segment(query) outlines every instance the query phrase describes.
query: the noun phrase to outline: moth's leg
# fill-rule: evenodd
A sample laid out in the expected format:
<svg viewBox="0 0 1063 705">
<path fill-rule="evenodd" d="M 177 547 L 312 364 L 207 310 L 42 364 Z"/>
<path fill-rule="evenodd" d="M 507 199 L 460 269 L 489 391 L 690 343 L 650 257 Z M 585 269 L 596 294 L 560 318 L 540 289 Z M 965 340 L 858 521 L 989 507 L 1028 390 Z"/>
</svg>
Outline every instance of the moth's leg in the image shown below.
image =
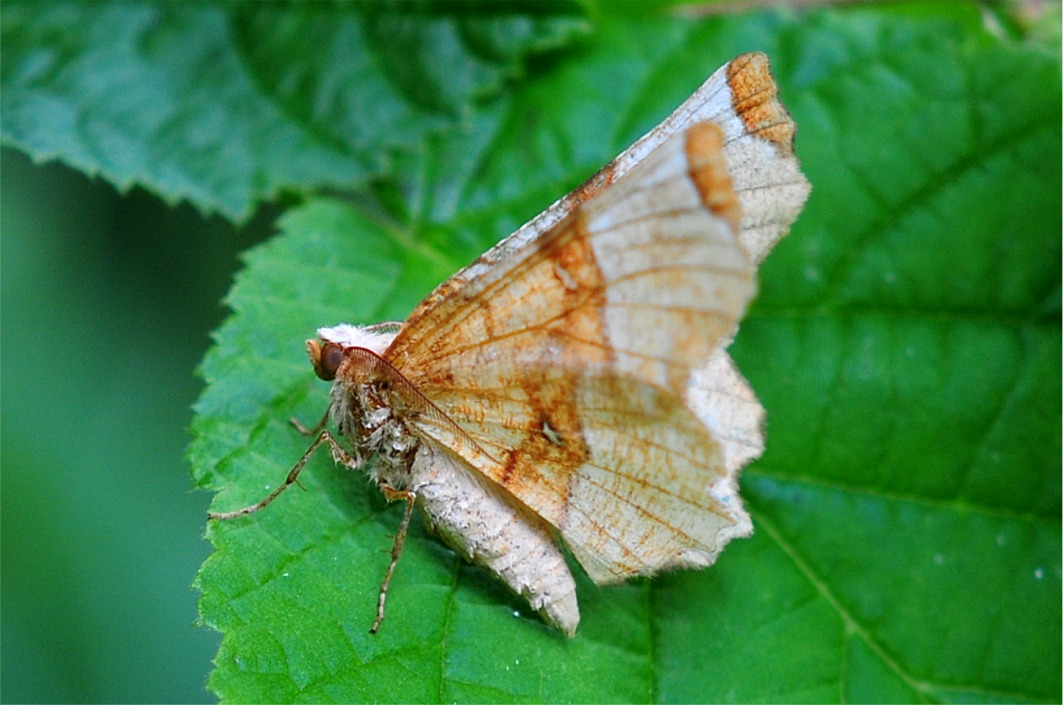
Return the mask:
<svg viewBox="0 0 1063 705">
<path fill-rule="evenodd" d="M 354 458 L 344 449 L 337 442 L 328 429 L 320 432 L 315 440 L 289 472 L 284 482 L 264 499 L 255 504 L 238 510 L 227 512 L 208 512 L 208 519 L 219 520 L 226 520 L 249 514 L 264 508 L 268 505 L 287 488 L 297 481 L 297 477 L 306 463 L 322 443 L 327 443 L 330 447 L 333 457 L 339 462 L 354 462 Z"/>
<path fill-rule="evenodd" d="M 381 490 L 388 501 L 404 500 L 406 505 L 403 517 L 391 551 L 391 560 L 380 589 L 376 618 L 369 632 L 376 634 L 384 618 L 387 592 L 398 561 L 403 551 L 405 540 L 415 504 L 416 496 L 415 492 L 396 490 L 386 485 L 381 485 Z"/>
<path fill-rule="evenodd" d="M 320 433 L 327 423 L 329 418 L 329 412 L 328 409 L 316 425 L 310 428 L 303 426 L 301 422 L 293 416 L 289 420 L 290 424 L 301 434 L 305 436 L 311 436 Z"/>
</svg>

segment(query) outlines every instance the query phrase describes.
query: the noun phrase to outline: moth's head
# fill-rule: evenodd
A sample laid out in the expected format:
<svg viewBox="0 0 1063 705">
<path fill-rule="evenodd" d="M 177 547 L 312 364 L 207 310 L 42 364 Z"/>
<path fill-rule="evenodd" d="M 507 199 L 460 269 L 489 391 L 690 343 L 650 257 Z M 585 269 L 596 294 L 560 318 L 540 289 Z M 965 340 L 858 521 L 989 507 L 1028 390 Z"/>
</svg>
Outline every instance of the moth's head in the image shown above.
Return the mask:
<svg viewBox="0 0 1063 705">
<path fill-rule="evenodd" d="M 343 346 L 334 342 L 310 339 L 306 341 L 306 352 L 317 376 L 324 381 L 331 381 L 335 379 L 337 371 L 345 356 Z"/>
</svg>

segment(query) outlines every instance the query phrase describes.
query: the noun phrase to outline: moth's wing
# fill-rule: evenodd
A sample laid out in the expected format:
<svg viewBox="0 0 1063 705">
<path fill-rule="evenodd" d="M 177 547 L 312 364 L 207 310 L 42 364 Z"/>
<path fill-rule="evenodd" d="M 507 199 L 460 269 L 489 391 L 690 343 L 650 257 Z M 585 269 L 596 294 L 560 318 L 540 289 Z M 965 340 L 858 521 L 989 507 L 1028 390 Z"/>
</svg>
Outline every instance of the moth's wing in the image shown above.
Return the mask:
<svg viewBox="0 0 1063 705">
<path fill-rule="evenodd" d="M 471 266 L 439 288 L 416 309 L 383 356 L 434 401 L 434 394 L 482 394 L 485 378 L 500 361 L 518 371 L 522 365 L 601 367 L 667 388 L 682 398 L 692 369 L 707 362 L 713 353 L 730 339 L 755 290 L 753 264 L 735 236 L 740 214 L 722 156 L 722 132 L 712 123 L 700 123 L 665 142 L 624 177 L 553 228 L 506 257 Z"/>
<path fill-rule="evenodd" d="M 793 124 L 775 98 L 774 82 L 744 99 L 753 107 L 736 114 L 740 71 L 730 62 L 721 83 L 715 76 L 690 100 L 705 99 L 686 115 L 703 116 L 705 105 L 718 107 L 726 124 L 698 123 L 677 131 L 663 124 L 581 188 L 439 287 L 415 311 L 384 355 L 454 423 L 423 421 L 417 431 L 449 448 L 558 528 L 589 574 L 600 583 L 678 565 L 707 565 L 730 537 L 747 533 L 751 527 L 734 490 L 736 468 L 760 452 L 762 409 L 723 351 L 754 292 L 754 262 L 766 253 L 762 225 L 777 240 L 795 217 L 808 189 L 792 155 Z M 730 163 L 742 163 L 745 201 L 732 184 Z M 703 93 L 713 82 L 730 90 L 721 108 L 717 93 Z M 747 199 L 758 210 L 752 217 L 741 208 Z M 738 228 L 748 226 L 755 237 L 743 238 Z M 715 380 L 704 378 L 715 369 L 725 376 Z"/>
<path fill-rule="evenodd" d="M 727 473 L 722 447 L 684 401 L 692 372 L 729 339 L 754 292 L 753 265 L 735 237 L 739 215 L 722 158 L 722 132 L 712 124 L 702 123 L 670 139 L 623 178 L 546 234 L 519 258 L 500 262 L 407 324 L 384 356 L 459 429 L 425 416 L 414 422 L 422 435 L 444 445 L 556 527 L 593 579 L 603 583 L 670 567 L 707 565 L 730 537 L 747 533 L 751 525 L 734 491 L 734 476 Z"/>
<path fill-rule="evenodd" d="M 502 363 L 491 370 L 498 378 L 521 377 L 519 385 L 493 388 L 468 400 L 449 395 L 443 406 L 462 429 L 422 419 L 418 432 L 455 451 L 469 464 L 554 526 L 592 579 L 600 585 L 676 567 L 708 566 L 731 538 L 748 535 L 753 528 L 737 494 L 735 475 L 726 470 L 722 449 L 682 399 L 661 388 L 605 370 L 575 370 L 558 367 L 514 368 Z"/>
</svg>

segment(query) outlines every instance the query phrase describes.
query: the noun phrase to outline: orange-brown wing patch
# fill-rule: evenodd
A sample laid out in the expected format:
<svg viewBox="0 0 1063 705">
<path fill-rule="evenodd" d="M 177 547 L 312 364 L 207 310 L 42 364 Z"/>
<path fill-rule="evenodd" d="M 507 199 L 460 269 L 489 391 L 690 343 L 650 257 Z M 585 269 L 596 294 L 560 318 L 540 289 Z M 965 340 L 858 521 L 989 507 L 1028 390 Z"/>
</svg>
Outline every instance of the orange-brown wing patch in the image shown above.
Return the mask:
<svg viewBox="0 0 1063 705">
<path fill-rule="evenodd" d="M 727 66 L 727 82 L 732 94 L 732 104 L 734 111 L 742 121 L 748 134 L 774 143 L 782 155 L 792 156 L 796 127 L 791 117 L 778 99 L 778 88 L 773 78 L 767 56 L 761 53 L 747 53 L 735 58 Z"/>
</svg>

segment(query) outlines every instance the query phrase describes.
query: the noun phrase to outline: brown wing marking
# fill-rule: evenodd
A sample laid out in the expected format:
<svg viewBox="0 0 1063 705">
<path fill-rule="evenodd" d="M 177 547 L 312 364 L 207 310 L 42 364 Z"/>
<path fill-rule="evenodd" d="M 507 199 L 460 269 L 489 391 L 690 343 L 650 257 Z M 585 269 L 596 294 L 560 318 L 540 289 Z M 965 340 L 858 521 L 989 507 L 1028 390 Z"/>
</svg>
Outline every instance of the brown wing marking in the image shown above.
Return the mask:
<svg viewBox="0 0 1063 705">
<path fill-rule="evenodd" d="M 768 58 L 764 53 L 755 52 L 741 55 L 727 64 L 727 83 L 731 89 L 733 109 L 743 122 L 748 133 L 774 143 L 783 155 L 789 157 L 793 155 L 796 126 L 788 112 L 778 99 L 778 87 L 772 75 Z"/>
</svg>

